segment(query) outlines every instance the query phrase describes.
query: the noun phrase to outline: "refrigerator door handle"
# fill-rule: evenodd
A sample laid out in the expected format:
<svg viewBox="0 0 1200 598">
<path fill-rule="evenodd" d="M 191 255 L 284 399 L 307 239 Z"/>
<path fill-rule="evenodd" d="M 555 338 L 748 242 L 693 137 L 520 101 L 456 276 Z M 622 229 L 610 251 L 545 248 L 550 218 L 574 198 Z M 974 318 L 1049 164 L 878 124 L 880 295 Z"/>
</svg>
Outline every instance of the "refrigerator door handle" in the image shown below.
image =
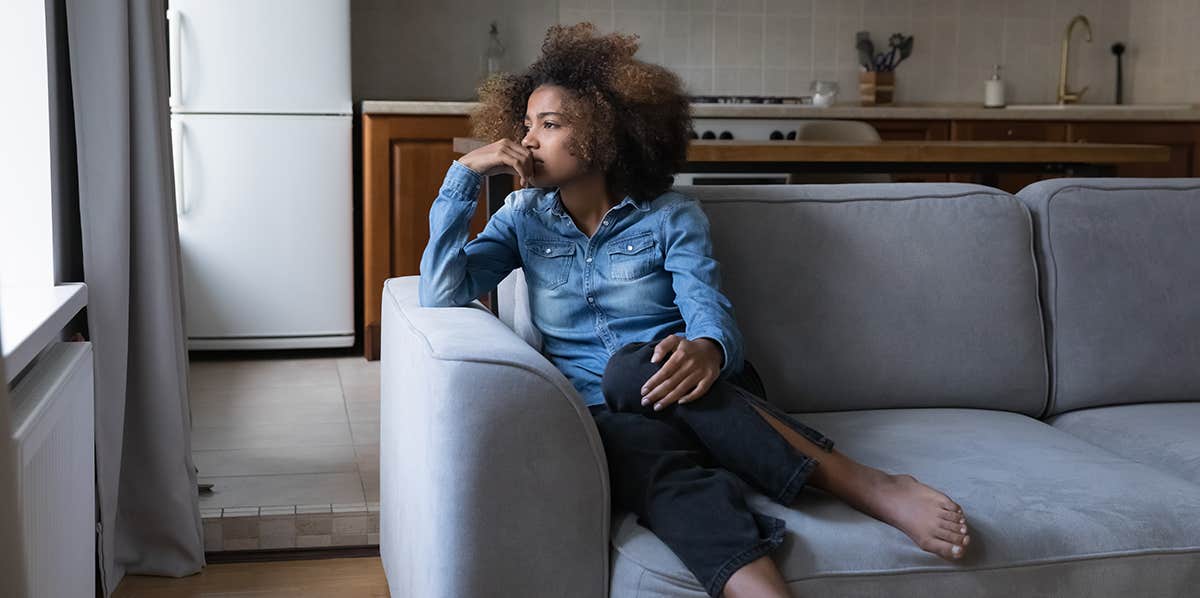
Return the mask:
<svg viewBox="0 0 1200 598">
<path fill-rule="evenodd" d="M 184 170 L 183 141 L 184 123 L 174 119 L 171 124 L 175 191 L 174 196 L 177 213 L 177 217 L 181 217 L 189 211 L 184 186 Z"/>
<path fill-rule="evenodd" d="M 180 36 L 182 15 L 177 9 L 171 8 L 166 11 L 166 15 L 169 25 L 169 71 L 170 87 L 169 106 L 174 109 L 182 105 L 180 43 Z"/>
</svg>

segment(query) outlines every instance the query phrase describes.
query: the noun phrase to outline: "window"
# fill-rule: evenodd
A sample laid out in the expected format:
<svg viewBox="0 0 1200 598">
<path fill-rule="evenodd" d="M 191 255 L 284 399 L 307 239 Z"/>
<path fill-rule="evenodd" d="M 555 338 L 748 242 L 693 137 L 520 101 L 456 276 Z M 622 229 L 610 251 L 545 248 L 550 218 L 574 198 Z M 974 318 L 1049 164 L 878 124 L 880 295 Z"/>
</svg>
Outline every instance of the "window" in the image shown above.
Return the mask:
<svg viewBox="0 0 1200 598">
<path fill-rule="evenodd" d="M 0 287 L 49 287 L 54 285 L 50 154 L 49 99 L 45 7 L 43 1 L 5 3 L 3 16 L 0 20 L 0 55 L 4 59 L 5 88 L 0 95 L 0 186 Z"/>
</svg>

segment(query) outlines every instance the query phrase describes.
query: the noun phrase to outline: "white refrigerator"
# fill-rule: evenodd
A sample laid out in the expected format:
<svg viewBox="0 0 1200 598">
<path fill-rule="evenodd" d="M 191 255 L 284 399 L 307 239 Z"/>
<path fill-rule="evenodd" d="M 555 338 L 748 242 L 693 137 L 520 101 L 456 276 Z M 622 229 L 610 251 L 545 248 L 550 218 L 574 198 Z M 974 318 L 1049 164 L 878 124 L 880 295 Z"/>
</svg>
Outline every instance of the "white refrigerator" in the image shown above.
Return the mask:
<svg viewBox="0 0 1200 598">
<path fill-rule="evenodd" d="M 352 109 L 350 82 L 350 0 L 171 0 L 167 11 L 171 117 L 176 203 L 183 266 L 185 326 L 189 349 L 267 349 L 353 346 Z"/>
</svg>

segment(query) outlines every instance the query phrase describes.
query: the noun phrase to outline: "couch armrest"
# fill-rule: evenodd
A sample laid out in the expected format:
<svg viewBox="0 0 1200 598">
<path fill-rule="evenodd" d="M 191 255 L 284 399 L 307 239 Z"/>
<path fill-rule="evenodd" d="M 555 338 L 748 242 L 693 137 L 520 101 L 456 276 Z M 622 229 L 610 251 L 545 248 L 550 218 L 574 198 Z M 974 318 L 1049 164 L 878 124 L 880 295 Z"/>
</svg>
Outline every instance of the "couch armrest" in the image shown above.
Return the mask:
<svg viewBox="0 0 1200 598">
<path fill-rule="evenodd" d="M 386 280 L 383 296 L 381 350 L 380 550 L 392 595 L 430 597 L 515 596 L 571 596 L 604 598 L 608 596 L 610 503 L 607 463 L 597 428 L 577 391 L 553 365 L 477 302 L 460 308 L 419 307 L 417 275 Z"/>
</svg>

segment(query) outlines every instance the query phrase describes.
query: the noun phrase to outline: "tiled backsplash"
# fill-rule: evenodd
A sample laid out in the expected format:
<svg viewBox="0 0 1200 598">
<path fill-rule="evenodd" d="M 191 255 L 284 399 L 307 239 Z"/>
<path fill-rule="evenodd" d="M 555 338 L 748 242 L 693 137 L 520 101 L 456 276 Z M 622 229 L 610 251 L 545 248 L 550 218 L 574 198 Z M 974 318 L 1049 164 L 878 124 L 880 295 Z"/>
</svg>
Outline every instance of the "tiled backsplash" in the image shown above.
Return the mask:
<svg viewBox="0 0 1200 598">
<path fill-rule="evenodd" d="M 1200 102 L 1200 35 L 1200 0 L 745 0 L 556 0 L 508 0 L 507 9 L 478 0 L 467 1 L 478 9 L 462 8 L 455 36 L 445 35 L 445 47 L 413 46 L 400 35 L 383 35 L 388 19 L 402 19 L 406 30 L 418 29 L 420 16 L 404 10 L 399 2 L 355 0 L 355 97 L 377 99 L 466 99 L 472 97 L 488 21 L 498 20 L 509 50 L 507 67 L 518 71 L 535 58 L 542 40 L 531 31 L 548 22 L 572 23 L 590 20 L 603 30 L 619 30 L 641 36 L 640 57 L 670 67 L 682 76 L 693 94 L 804 95 L 815 78 L 839 81 L 843 101 L 855 102 L 858 69 L 854 33 L 869 30 L 877 49 L 886 49 L 888 35 L 899 32 L 914 35 L 914 52 L 896 71 L 898 102 L 982 102 L 984 83 L 995 64 L 1002 64 L 1008 103 L 1042 103 L 1055 101 L 1063 33 L 1072 16 L 1083 13 L 1092 24 L 1092 43 L 1086 43 L 1083 27 L 1076 27 L 1071 44 L 1069 89 L 1089 88 L 1084 103 L 1112 103 L 1115 98 L 1115 58 L 1109 50 L 1114 41 L 1124 41 L 1125 101 L 1143 103 Z M 421 76 L 415 71 L 429 64 L 402 62 L 401 56 L 441 54 L 438 77 Z"/>
<path fill-rule="evenodd" d="M 1131 6 L 1128 38 L 1134 42 L 1132 61 L 1133 100 L 1139 102 L 1183 102 L 1200 103 L 1200 37 L 1200 0 L 1123 0 Z"/>
<path fill-rule="evenodd" d="M 1069 87 L 1075 90 L 1087 84 L 1086 102 L 1112 103 L 1115 98 L 1115 59 L 1109 49 L 1116 40 L 1127 44 L 1125 101 L 1183 101 L 1200 99 L 1200 78 L 1192 60 L 1179 61 L 1175 66 L 1193 71 L 1170 76 L 1156 53 L 1149 56 L 1129 40 L 1134 33 L 1140 42 L 1158 42 L 1173 9 L 1199 27 L 1198 1 L 1182 2 L 1114 0 L 1032 0 L 1001 2 L 990 0 L 559 0 L 559 23 L 591 21 L 603 29 L 637 33 L 644 42 L 638 57 L 667 66 L 679 73 L 695 94 L 807 95 L 812 79 L 837 80 L 844 96 L 856 96 L 858 71 L 854 34 L 860 30 L 869 31 L 877 49 L 886 49 L 888 35 L 899 32 L 914 35 L 914 52 L 896 71 L 898 102 L 982 102 L 984 82 L 991 74 L 993 64 L 1001 64 L 1009 103 L 1054 102 L 1065 28 L 1074 14 L 1085 14 L 1092 25 L 1092 43 L 1085 42 L 1084 30 L 1077 26 L 1073 36 Z M 1157 84 L 1159 80 L 1176 82 L 1171 86 Z"/>
</svg>

